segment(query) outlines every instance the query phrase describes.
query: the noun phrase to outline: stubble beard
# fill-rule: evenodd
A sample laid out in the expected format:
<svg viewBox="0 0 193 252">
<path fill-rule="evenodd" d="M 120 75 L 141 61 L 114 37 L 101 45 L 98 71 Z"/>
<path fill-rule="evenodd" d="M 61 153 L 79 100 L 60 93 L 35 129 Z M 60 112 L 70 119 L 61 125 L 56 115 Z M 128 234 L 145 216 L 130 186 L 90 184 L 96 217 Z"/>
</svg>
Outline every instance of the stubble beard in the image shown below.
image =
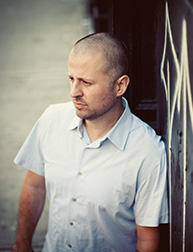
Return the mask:
<svg viewBox="0 0 193 252">
<path fill-rule="evenodd" d="M 107 99 L 109 100 L 104 100 L 104 101 L 100 107 L 95 109 L 89 109 L 89 105 L 87 103 L 84 109 L 80 109 L 76 108 L 76 113 L 78 117 L 84 120 L 93 121 L 101 117 L 102 117 L 106 114 L 111 110 L 112 110 L 116 103 L 116 98 L 112 96 Z"/>
</svg>

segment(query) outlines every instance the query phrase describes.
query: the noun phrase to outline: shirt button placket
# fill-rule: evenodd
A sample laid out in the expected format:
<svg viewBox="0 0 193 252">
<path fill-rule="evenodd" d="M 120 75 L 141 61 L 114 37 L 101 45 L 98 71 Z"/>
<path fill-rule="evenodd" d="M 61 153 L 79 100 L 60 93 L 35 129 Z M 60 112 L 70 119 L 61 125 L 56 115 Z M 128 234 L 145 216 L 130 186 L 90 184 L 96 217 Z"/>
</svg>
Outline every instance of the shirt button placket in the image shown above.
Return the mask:
<svg viewBox="0 0 193 252">
<path fill-rule="evenodd" d="M 66 245 L 70 248 L 72 248 L 72 245 L 69 243 Z M 72 226 L 75 224 L 71 221 L 70 223 L 69 221 L 69 225 Z"/>
<path fill-rule="evenodd" d="M 72 200 L 72 202 L 76 203 L 77 202 L 77 198 L 73 197 Z M 82 176 L 82 172 L 78 171 L 80 172 L 77 172 L 78 177 L 81 177 Z M 74 226 L 74 222 L 70 221 L 69 224 L 70 226 Z M 68 247 L 72 249 L 72 245 L 70 243 L 66 245 L 68 246 Z"/>
<path fill-rule="evenodd" d="M 74 228 L 76 224 L 76 220 L 74 219 L 73 218 L 73 208 L 75 208 L 77 207 L 73 204 L 77 203 L 78 199 L 76 197 L 76 191 L 73 191 L 72 194 L 71 198 L 72 206 L 71 205 L 72 209 L 70 216 L 69 216 L 70 218 L 68 222 L 69 228 L 69 232 L 72 236 L 74 231 L 75 231 Z M 81 164 L 81 159 L 80 162 L 78 164 L 77 169 L 75 174 L 73 174 L 77 177 L 75 179 L 79 180 L 77 182 L 79 181 L 80 177 L 82 177 L 83 173 L 82 175 L 81 169 L 82 165 Z M 70 249 L 74 251 L 74 247 L 72 243 L 71 245 L 71 240 L 70 238 L 66 244 L 67 247 L 70 252 L 69 248 Z M 73 196 L 74 194 L 74 198 Z"/>
</svg>

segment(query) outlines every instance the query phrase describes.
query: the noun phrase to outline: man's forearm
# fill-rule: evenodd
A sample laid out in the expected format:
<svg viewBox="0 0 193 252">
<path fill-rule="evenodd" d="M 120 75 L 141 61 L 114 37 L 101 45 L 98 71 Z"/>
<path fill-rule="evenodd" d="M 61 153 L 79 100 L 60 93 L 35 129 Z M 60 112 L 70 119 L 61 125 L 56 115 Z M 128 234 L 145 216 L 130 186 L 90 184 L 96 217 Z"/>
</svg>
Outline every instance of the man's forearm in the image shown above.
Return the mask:
<svg viewBox="0 0 193 252">
<path fill-rule="evenodd" d="M 157 240 L 156 242 L 152 241 L 146 242 L 140 242 L 138 241 L 136 252 L 158 252 L 159 250 L 159 243 L 158 245 Z"/>
<path fill-rule="evenodd" d="M 24 184 L 21 193 L 19 206 L 18 221 L 15 244 L 15 250 L 12 251 L 34 251 L 30 249 L 33 235 L 35 229 L 42 212 L 44 206 L 45 200 L 45 189 L 30 185 L 30 184 L 24 182 Z"/>
<path fill-rule="evenodd" d="M 160 234 L 159 227 L 144 227 L 137 225 L 137 247 L 136 252 L 158 252 L 159 250 Z"/>
</svg>

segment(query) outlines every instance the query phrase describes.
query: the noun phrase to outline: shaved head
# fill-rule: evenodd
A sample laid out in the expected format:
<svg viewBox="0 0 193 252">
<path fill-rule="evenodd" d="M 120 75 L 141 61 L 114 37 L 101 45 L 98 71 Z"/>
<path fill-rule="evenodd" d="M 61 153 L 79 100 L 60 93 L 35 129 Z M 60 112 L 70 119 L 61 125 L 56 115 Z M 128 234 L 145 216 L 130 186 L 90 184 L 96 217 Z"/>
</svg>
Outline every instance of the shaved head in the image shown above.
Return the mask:
<svg viewBox="0 0 193 252">
<path fill-rule="evenodd" d="M 108 33 L 100 32 L 102 33 L 97 33 L 91 34 L 77 41 L 72 50 L 72 53 L 90 54 L 91 53 L 100 53 L 103 55 L 104 59 L 104 71 L 111 76 L 111 81 L 116 81 L 117 79 L 123 75 L 127 75 L 129 66 L 128 53 L 125 44 L 119 39 L 113 35 Z"/>
</svg>

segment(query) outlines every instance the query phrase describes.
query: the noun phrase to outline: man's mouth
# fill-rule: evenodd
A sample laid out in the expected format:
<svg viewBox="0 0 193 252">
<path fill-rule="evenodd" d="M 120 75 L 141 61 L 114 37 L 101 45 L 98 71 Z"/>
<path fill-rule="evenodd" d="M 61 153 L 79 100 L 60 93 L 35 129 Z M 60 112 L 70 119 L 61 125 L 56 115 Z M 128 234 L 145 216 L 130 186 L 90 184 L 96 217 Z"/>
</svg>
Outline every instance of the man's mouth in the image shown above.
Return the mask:
<svg viewBox="0 0 193 252">
<path fill-rule="evenodd" d="M 77 109 L 81 109 L 85 107 L 86 105 L 87 104 L 77 101 L 73 101 L 75 106 Z"/>
</svg>

